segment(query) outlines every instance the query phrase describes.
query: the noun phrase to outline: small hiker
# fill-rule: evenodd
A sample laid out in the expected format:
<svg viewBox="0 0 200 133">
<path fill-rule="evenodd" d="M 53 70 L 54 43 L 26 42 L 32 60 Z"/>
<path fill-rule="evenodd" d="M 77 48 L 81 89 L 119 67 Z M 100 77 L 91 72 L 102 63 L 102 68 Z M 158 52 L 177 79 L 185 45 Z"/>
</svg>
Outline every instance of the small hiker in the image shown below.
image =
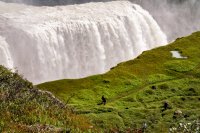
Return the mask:
<svg viewBox="0 0 200 133">
<path fill-rule="evenodd" d="M 167 110 L 169 107 L 169 105 L 165 100 L 164 104 L 163 108 L 164 106 L 164 110 Z"/>
<path fill-rule="evenodd" d="M 105 106 L 106 102 L 106 97 L 105 99 L 104 94 L 101 99 L 102 99 L 102 104 L 104 104 Z"/>
<path fill-rule="evenodd" d="M 169 105 L 168 102 L 165 101 L 163 105 L 163 109 L 161 110 L 162 112 L 168 109 L 169 109 Z"/>
</svg>

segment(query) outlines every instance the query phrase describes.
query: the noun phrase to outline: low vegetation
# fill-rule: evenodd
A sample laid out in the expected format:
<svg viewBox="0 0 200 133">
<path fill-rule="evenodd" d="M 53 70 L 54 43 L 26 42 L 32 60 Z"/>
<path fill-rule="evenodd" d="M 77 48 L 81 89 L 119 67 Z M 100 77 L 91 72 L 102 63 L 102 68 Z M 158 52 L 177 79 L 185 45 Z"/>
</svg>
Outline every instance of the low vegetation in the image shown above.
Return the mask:
<svg viewBox="0 0 200 133">
<path fill-rule="evenodd" d="M 141 130 L 146 130 L 146 132 L 172 132 L 176 129 L 174 132 L 178 131 L 178 127 L 180 123 L 191 123 L 198 120 L 200 117 L 200 32 L 197 32 L 187 37 L 177 39 L 176 41 L 168 45 L 144 52 L 135 59 L 118 65 L 105 74 L 92 76 L 86 78 L 74 80 L 70 79 L 67 79 L 44 83 L 37 86 L 41 89 L 49 91 L 69 105 L 74 108 L 74 112 L 80 116 L 86 117 L 95 125 L 94 127 L 100 128 L 105 131 L 126 131 L 135 132 Z M 180 59 L 172 57 L 171 52 L 169 52 L 174 50 L 179 51 L 186 58 Z M 106 105 L 100 105 L 102 94 L 108 99 Z M 197 125 L 194 129 L 190 128 L 190 132 L 200 130 Z M 168 105 L 165 107 L 165 102 Z M 184 128 L 179 129 L 184 131 Z"/>
<path fill-rule="evenodd" d="M 12 72 L 4 67 L 0 65 L 0 132 L 31 132 L 56 132 L 83 131 L 88 128 L 91 124 L 84 118 L 73 114 L 71 109 L 65 104 L 55 97 L 49 92 L 39 90 L 33 86 L 30 82 L 24 79 L 16 72 Z"/>
</svg>

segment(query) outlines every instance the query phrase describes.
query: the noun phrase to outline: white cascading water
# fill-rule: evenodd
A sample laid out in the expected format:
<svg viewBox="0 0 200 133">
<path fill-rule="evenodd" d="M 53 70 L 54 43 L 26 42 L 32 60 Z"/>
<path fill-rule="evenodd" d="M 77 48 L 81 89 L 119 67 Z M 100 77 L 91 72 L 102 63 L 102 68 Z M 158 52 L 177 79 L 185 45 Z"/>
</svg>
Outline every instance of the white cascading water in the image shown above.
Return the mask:
<svg viewBox="0 0 200 133">
<path fill-rule="evenodd" d="M 48 7 L 38 7 L 23 5 L 11 4 L 0 2 L 0 63 L 8 67 L 12 68 L 16 67 L 25 77 L 35 83 L 37 83 L 64 78 L 79 78 L 107 71 L 120 62 L 132 59 L 137 56 L 143 51 L 156 47 L 167 44 L 167 40 L 165 35 L 150 14 L 139 6 L 126 1 L 114 1 L 116 2 L 96 3 L 91 3 L 79 5 Z"/>
</svg>

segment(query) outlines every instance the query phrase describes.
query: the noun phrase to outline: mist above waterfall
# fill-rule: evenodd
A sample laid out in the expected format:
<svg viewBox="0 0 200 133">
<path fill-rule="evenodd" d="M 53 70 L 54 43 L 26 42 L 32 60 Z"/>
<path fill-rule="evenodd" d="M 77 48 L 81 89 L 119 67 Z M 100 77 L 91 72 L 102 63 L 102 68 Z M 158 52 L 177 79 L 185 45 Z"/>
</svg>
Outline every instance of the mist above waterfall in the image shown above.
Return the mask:
<svg viewBox="0 0 200 133">
<path fill-rule="evenodd" d="M 165 32 L 167 36 L 169 41 L 172 41 L 179 37 L 185 36 L 200 30 L 200 0 L 132 0 L 135 2 L 139 4 L 144 8 L 149 11 L 161 27 L 164 32 Z"/>
<path fill-rule="evenodd" d="M 129 0 L 140 5 L 145 9 L 149 11 L 150 13 L 158 23 L 161 28 L 166 34 L 168 38 L 168 41 L 172 41 L 179 37 L 185 36 L 191 34 L 192 32 L 199 31 L 200 29 L 200 0 Z M 28 4 L 40 6 L 49 6 L 62 5 L 71 4 L 84 3 L 94 1 L 94 2 L 101 1 L 112 1 L 110 0 L 0 0 L 0 1 L 13 2 L 23 3 Z"/>
<path fill-rule="evenodd" d="M 4 51 L 0 55 L 2 58 L 0 63 L 12 68 L 16 67 L 27 78 L 35 83 L 64 78 L 79 78 L 99 73 L 105 72 L 120 62 L 132 59 L 138 55 L 143 51 L 166 44 L 167 42 L 167 38 L 150 14 L 139 6 L 126 1 L 115 1 L 117 2 L 97 3 L 91 3 L 79 5 L 58 6 L 52 7 L 38 7 L 15 4 L 11 4 L 2 2 L 0 4 L 0 51 Z"/>
</svg>

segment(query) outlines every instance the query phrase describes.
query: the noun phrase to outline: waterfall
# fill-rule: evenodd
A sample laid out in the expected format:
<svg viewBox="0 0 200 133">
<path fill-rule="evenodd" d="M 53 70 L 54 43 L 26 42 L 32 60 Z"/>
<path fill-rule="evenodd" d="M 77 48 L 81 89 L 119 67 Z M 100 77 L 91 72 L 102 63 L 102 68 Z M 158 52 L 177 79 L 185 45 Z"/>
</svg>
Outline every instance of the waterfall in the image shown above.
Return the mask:
<svg viewBox="0 0 200 133">
<path fill-rule="evenodd" d="M 1 65 L 8 66 L 6 67 L 13 68 L 13 63 L 10 52 L 9 51 L 9 46 L 6 42 L 5 39 L 0 36 L 0 61 Z"/>
<path fill-rule="evenodd" d="M 151 15 L 138 5 L 125 1 L 112 1 L 114 2 L 96 3 L 90 3 L 78 5 L 71 5 L 50 7 L 44 6 L 38 7 L 0 2 L 0 63 L 11 68 L 16 67 L 26 78 L 35 83 L 39 83 L 51 80 L 66 78 L 80 78 L 95 74 L 104 73 L 120 62 L 129 60 L 139 55 L 143 51 L 167 44 L 167 38 Z"/>
</svg>

